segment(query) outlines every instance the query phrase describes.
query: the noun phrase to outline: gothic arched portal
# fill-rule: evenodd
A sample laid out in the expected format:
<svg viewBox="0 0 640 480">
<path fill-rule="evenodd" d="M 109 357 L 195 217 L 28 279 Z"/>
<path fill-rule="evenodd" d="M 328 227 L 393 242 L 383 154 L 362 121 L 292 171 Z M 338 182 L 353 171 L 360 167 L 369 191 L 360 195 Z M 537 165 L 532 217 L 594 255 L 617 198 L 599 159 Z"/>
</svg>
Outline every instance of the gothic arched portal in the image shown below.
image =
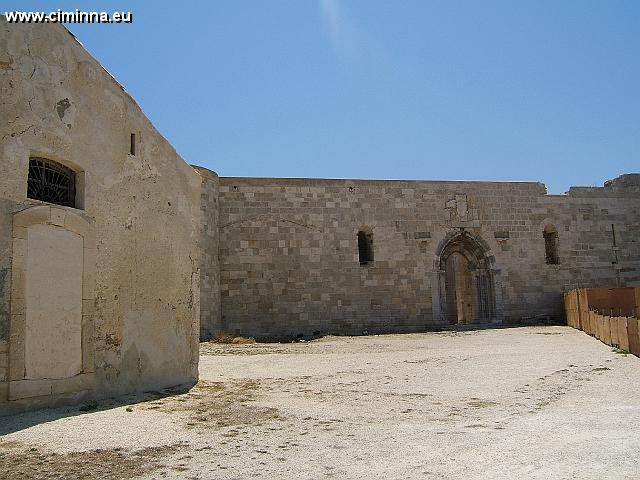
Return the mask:
<svg viewBox="0 0 640 480">
<path fill-rule="evenodd" d="M 471 324 L 490 323 L 496 321 L 496 300 L 494 280 L 488 249 L 477 240 L 465 232 L 461 232 L 448 240 L 441 248 L 436 264 L 438 283 L 432 287 L 438 290 L 439 317 L 443 323 L 456 324 Z"/>
</svg>

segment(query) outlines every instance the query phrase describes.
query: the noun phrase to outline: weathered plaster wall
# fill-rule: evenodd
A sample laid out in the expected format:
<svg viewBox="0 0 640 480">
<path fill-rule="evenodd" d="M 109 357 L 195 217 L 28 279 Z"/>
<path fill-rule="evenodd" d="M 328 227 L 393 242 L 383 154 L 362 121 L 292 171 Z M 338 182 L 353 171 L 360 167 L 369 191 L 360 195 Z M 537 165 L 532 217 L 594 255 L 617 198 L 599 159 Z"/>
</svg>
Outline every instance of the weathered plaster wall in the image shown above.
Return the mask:
<svg viewBox="0 0 640 480">
<path fill-rule="evenodd" d="M 623 286 L 640 283 L 640 257 L 638 234 L 640 226 L 640 183 L 637 177 L 628 177 L 626 185 L 609 185 L 603 188 L 574 189 L 566 196 L 549 196 L 541 183 L 335 180 L 234 178 L 221 178 L 220 183 L 220 255 L 222 316 L 219 330 L 263 337 L 300 334 L 416 331 L 442 324 L 442 319 L 434 316 L 433 295 L 439 253 L 447 240 L 463 230 L 483 244 L 493 268 L 499 319 L 512 323 L 533 315 L 548 314 L 560 319 L 563 315 L 562 292 L 577 285 L 616 285 L 618 273 Z M 356 234 L 363 226 L 373 230 L 375 259 L 372 266 L 359 266 Z M 549 222 L 559 229 L 560 265 L 546 265 L 542 231 Z M 611 233 L 611 223 L 616 227 L 619 267 L 612 265 L 614 254 Z"/>
<path fill-rule="evenodd" d="M 26 198 L 29 156 L 39 156 L 62 163 L 79 172 L 79 205 L 95 223 L 97 250 L 95 273 L 94 331 L 95 353 L 95 395 L 99 397 L 193 381 L 197 376 L 199 321 L 199 247 L 201 216 L 201 178 L 157 131 L 119 84 L 106 72 L 62 26 L 10 24 L 0 19 L 0 365 L 0 411 L 7 396 L 7 343 L 10 327 L 9 323 L 12 215 L 38 202 Z M 136 133 L 136 155 L 129 155 L 130 133 Z"/>
</svg>

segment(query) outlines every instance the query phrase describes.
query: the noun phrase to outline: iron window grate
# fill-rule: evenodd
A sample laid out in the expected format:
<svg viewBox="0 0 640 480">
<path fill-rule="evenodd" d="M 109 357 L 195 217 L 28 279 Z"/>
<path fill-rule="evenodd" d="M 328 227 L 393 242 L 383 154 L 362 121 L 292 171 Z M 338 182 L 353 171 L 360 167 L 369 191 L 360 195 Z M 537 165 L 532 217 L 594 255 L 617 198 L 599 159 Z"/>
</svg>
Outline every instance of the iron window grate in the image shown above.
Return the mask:
<svg viewBox="0 0 640 480">
<path fill-rule="evenodd" d="M 33 199 L 65 206 L 75 207 L 75 172 L 67 167 L 56 162 L 40 158 L 32 158 L 29 162 L 28 184 L 27 197 Z"/>
</svg>

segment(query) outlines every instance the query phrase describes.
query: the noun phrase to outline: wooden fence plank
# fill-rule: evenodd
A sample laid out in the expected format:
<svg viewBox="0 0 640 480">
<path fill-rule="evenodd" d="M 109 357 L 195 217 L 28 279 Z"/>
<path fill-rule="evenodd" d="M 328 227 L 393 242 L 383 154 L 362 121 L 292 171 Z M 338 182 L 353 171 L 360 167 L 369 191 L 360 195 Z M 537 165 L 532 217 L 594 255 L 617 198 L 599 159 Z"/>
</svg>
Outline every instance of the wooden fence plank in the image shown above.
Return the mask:
<svg viewBox="0 0 640 480">
<path fill-rule="evenodd" d="M 618 332 L 619 348 L 628 351 L 629 349 L 629 344 L 627 328 L 627 317 L 616 317 L 617 322 Z"/>
<path fill-rule="evenodd" d="M 639 323 L 638 319 L 632 318 L 627 318 L 627 330 L 629 346 L 629 351 L 634 354 L 640 356 L 640 344 Z"/>
</svg>

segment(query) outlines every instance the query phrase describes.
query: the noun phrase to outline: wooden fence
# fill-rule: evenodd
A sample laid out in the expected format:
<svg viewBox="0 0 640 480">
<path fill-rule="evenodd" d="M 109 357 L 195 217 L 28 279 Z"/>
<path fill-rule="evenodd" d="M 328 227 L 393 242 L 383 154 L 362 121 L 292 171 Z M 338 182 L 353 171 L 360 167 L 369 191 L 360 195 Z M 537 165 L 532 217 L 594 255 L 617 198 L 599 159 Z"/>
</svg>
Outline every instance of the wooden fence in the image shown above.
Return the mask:
<svg viewBox="0 0 640 480">
<path fill-rule="evenodd" d="M 638 317 L 638 305 L 640 298 L 640 288 L 598 289 L 585 289 L 573 289 L 564 296 L 566 316 L 568 325 L 581 330 L 593 336 L 606 344 L 632 353 L 640 357 L 640 321 Z"/>
</svg>

